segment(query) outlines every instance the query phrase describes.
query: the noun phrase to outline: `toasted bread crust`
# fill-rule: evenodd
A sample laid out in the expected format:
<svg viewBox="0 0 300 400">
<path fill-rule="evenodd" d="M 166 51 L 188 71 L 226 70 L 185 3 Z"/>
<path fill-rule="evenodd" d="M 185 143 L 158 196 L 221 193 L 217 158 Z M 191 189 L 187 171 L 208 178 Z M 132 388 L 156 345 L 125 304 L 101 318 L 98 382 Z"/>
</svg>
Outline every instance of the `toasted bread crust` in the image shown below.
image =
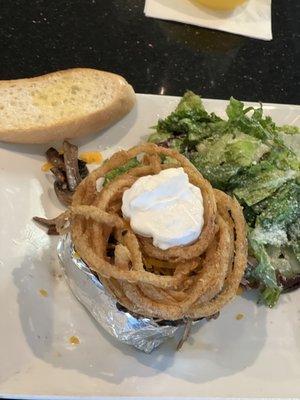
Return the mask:
<svg viewBox="0 0 300 400">
<path fill-rule="evenodd" d="M 95 79 L 95 85 L 101 85 L 103 80 L 109 82 L 114 81 L 112 98 L 104 107 L 99 104 L 99 109 L 92 112 L 88 112 L 84 115 L 68 117 L 65 116 L 53 123 L 35 125 L 25 128 L 20 127 L 14 128 L 8 128 L 0 121 L 0 141 L 16 143 L 44 143 L 66 139 L 70 139 L 98 132 L 108 126 L 119 120 L 129 112 L 134 105 L 136 100 L 133 88 L 127 83 L 125 79 L 118 75 L 102 71 L 85 68 L 75 68 L 56 72 L 37 77 L 7 81 L 0 81 L 0 99 L 2 89 L 9 87 L 16 89 L 17 96 L 17 89 L 26 86 L 38 85 L 46 80 L 50 80 L 54 77 L 58 79 L 75 73 L 80 77 L 81 74 L 91 74 L 91 79 Z M 15 115 L 19 119 L 26 118 L 26 115 Z M 101 76 L 101 81 L 97 82 L 97 75 Z"/>
</svg>

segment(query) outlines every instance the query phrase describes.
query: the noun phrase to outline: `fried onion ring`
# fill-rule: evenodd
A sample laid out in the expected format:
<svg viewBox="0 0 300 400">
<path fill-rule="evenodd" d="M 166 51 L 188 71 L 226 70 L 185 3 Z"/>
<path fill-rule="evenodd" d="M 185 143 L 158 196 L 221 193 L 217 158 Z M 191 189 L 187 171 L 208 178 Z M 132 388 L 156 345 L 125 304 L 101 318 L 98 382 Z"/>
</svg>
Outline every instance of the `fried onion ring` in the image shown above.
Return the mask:
<svg viewBox="0 0 300 400">
<path fill-rule="evenodd" d="M 210 184 L 186 158 L 175 150 L 163 148 L 153 144 L 143 144 L 126 151 L 122 150 L 116 153 L 101 166 L 81 182 L 76 191 L 69 211 L 72 241 L 78 254 L 97 275 L 107 290 L 118 302 L 132 313 L 165 320 L 198 319 L 204 317 L 211 317 L 220 311 L 235 295 L 245 270 L 247 258 L 246 227 L 242 209 L 238 202 L 221 191 L 213 189 Z M 188 176 L 191 183 L 200 188 L 203 197 L 204 215 L 204 226 L 197 240 L 191 244 L 162 250 L 154 246 L 151 238 L 146 238 L 134 233 L 130 226 L 130 222 L 123 217 L 121 210 L 123 193 L 141 176 L 157 174 L 163 169 L 182 167 Z M 111 181 L 99 193 L 96 188 L 97 179 L 105 177 L 108 172 L 125 164 L 131 159 L 141 155 L 141 165 L 130 170 Z M 163 163 L 166 157 L 176 163 Z"/>
</svg>

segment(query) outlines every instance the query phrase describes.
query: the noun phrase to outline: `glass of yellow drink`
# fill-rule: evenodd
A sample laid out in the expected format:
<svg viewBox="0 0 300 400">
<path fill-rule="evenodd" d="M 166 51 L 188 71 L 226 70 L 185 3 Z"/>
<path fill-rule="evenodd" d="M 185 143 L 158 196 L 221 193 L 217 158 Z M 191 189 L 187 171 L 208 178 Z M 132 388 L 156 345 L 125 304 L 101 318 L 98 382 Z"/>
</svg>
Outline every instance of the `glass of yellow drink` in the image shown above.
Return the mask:
<svg viewBox="0 0 300 400">
<path fill-rule="evenodd" d="M 216 10 L 232 10 L 246 1 L 247 0 L 194 0 L 194 2 Z"/>
</svg>

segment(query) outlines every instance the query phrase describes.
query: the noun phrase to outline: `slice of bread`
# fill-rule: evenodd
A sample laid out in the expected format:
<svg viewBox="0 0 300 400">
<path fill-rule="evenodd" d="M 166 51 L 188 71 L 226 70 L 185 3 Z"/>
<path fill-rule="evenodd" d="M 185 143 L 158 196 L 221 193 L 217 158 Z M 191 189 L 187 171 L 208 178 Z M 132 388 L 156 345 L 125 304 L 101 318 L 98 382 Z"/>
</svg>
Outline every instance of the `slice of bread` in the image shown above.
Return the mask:
<svg viewBox="0 0 300 400">
<path fill-rule="evenodd" d="M 135 94 L 133 89 L 123 78 L 118 75 L 93 69 L 83 68 L 76 68 L 57 72 L 33 78 L 5 81 L 0 81 L 0 141 L 19 143 L 43 143 L 78 137 L 91 133 L 97 132 L 120 119 L 130 111 L 135 103 Z"/>
</svg>

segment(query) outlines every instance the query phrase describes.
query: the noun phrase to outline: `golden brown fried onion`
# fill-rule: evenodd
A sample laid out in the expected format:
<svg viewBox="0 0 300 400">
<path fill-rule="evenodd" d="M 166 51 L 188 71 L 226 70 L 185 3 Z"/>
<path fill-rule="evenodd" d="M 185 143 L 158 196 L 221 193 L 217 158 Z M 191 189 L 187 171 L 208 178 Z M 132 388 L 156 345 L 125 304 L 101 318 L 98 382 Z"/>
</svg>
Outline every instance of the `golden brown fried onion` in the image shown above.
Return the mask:
<svg viewBox="0 0 300 400">
<path fill-rule="evenodd" d="M 214 315 L 235 296 L 245 269 L 247 257 L 246 228 L 242 210 L 238 202 L 222 192 L 212 188 L 210 184 L 186 158 L 174 150 L 159 147 L 152 144 L 145 144 L 126 151 L 117 152 L 99 168 L 82 181 L 75 193 L 70 211 L 71 234 L 76 250 L 93 271 L 97 273 L 99 278 L 106 288 L 116 299 L 119 303 L 135 314 L 167 320 L 176 320 L 184 318 L 197 319 Z M 166 250 L 162 250 L 154 246 L 152 240 L 135 234 L 130 227 L 129 221 L 124 219 L 121 212 L 122 195 L 139 177 L 159 173 L 163 168 L 182 167 L 189 177 L 189 181 L 201 189 L 204 207 L 204 226 L 198 239 L 190 245 L 174 247 Z M 132 158 L 143 154 L 141 165 L 120 176 L 105 186 L 99 193 L 96 189 L 96 181 L 113 169 L 122 166 Z M 175 160 L 172 164 L 163 164 L 161 155 Z"/>
</svg>

